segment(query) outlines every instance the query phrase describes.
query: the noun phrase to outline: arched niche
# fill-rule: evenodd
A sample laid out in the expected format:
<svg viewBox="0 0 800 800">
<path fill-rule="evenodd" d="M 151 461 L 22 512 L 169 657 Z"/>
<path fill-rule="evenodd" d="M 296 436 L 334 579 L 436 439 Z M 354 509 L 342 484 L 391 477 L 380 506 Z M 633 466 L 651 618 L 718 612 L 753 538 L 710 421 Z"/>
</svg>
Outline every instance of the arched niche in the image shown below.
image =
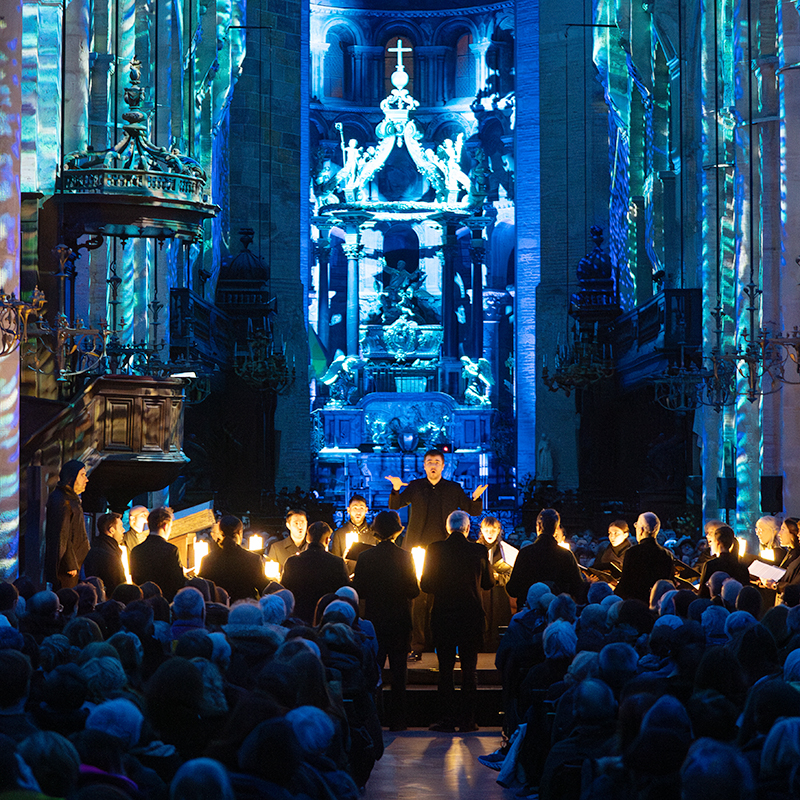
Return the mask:
<svg viewBox="0 0 800 800">
<path fill-rule="evenodd" d="M 324 58 L 323 73 L 323 91 L 325 99 L 338 100 L 347 100 L 352 98 L 353 82 L 351 51 L 352 46 L 355 42 L 355 37 L 352 31 L 346 25 L 340 24 L 329 29 L 324 37 L 327 47 Z"/>
</svg>

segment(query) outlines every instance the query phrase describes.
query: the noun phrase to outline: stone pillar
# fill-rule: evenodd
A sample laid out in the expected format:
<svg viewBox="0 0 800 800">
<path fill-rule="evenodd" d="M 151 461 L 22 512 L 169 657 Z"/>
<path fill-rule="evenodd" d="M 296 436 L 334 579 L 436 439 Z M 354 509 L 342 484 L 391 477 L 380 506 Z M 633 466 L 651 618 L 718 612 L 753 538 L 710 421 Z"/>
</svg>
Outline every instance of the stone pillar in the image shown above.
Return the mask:
<svg viewBox="0 0 800 800">
<path fill-rule="evenodd" d="M 324 99 L 324 66 L 325 56 L 330 46 L 330 43 L 324 42 L 313 42 L 310 47 L 311 59 L 311 96 L 320 100 Z"/>
<path fill-rule="evenodd" d="M 443 341 L 443 357 L 448 358 L 458 358 L 458 334 L 454 298 L 454 260 L 458 245 L 456 234 L 460 224 L 457 220 L 451 217 L 446 217 L 443 226 L 443 244 L 442 309 Z"/>
<path fill-rule="evenodd" d="M 470 244 L 470 252 L 472 263 L 472 357 L 480 359 L 483 355 L 483 265 L 485 254 L 485 243 L 482 237 L 482 227 L 472 228 L 472 238 Z"/>
<path fill-rule="evenodd" d="M 0 290 L 19 295 L 21 260 L 20 225 L 21 221 L 20 160 L 22 112 L 22 0 L 11 0 L 5 4 L 0 25 L 0 116 L 5 122 L 0 128 L 0 210 Z M 19 350 L 0 358 L 0 487 L 0 579 L 13 580 L 18 573 L 19 489 L 19 385 L 20 377 Z"/>
<path fill-rule="evenodd" d="M 357 231 L 353 233 L 347 232 L 347 240 L 343 247 L 344 252 L 348 260 L 347 281 L 347 305 L 346 328 L 347 355 L 358 355 L 359 349 L 359 288 L 358 284 L 360 255 L 362 248 L 358 241 L 359 236 Z"/>
<path fill-rule="evenodd" d="M 318 288 L 318 335 L 323 346 L 327 349 L 329 338 L 329 267 L 331 246 L 328 237 L 328 231 L 321 229 L 316 244 L 316 252 L 319 271 Z"/>
<path fill-rule="evenodd" d="M 470 44 L 469 46 L 475 61 L 475 80 L 476 92 L 487 89 L 489 74 L 488 66 L 486 60 L 486 55 L 491 45 L 491 41 L 485 40 L 480 42 Z"/>
<path fill-rule="evenodd" d="M 415 67 L 414 91 L 419 94 L 420 103 L 425 106 L 433 106 L 443 103 L 446 98 L 446 90 L 445 81 L 446 77 L 445 64 L 445 58 L 450 49 L 445 46 L 419 46 L 414 49 Z"/>
</svg>

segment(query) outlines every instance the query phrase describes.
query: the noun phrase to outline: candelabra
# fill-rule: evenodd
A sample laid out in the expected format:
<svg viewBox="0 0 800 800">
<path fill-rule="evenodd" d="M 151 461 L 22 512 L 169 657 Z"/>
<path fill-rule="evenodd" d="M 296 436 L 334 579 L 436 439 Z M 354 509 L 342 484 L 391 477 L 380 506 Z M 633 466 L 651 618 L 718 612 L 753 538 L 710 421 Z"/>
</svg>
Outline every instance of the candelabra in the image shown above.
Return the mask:
<svg viewBox="0 0 800 800">
<path fill-rule="evenodd" d="M 270 330 L 263 330 L 250 334 L 246 349 L 240 349 L 239 344 L 235 345 L 234 367 L 237 374 L 247 383 L 254 388 L 276 395 L 283 393 L 294 383 L 296 372 L 294 364 L 290 366 L 285 353 L 285 345 L 276 350 Z"/>
<path fill-rule="evenodd" d="M 574 389 L 583 388 L 604 379 L 612 377 L 615 371 L 610 345 L 597 343 L 596 334 L 585 330 L 575 332 L 572 345 L 559 345 L 555 357 L 554 372 L 550 374 L 545 355 L 542 373 L 542 379 L 549 390 L 555 392 L 563 389 L 568 397 Z"/>
</svg>

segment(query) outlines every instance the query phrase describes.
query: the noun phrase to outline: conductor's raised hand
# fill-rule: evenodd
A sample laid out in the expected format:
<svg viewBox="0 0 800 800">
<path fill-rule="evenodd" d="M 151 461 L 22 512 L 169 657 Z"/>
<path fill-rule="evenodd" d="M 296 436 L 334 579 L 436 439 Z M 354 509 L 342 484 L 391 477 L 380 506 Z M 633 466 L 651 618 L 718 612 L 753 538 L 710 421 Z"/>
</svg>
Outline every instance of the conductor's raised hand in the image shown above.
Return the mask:
<svg viewBox="0 0 800 800">
<path fill-rule="evenodd" d="M 384 478 L 392 483 L 393 491 L 399 491 L 402 487 L 407 485 L 407 483 L 403 482 L 401 478 L 397 476 L 392 476 L 388 475 Z"/>
<path fill-rule="evenodd" d="M 473 491 L 472 498 L 473 501 L 479 499 L 486 490 L 488 488 L 488 484 L 483 484 L 485 485 L 480 485 Z"/>
</svg>

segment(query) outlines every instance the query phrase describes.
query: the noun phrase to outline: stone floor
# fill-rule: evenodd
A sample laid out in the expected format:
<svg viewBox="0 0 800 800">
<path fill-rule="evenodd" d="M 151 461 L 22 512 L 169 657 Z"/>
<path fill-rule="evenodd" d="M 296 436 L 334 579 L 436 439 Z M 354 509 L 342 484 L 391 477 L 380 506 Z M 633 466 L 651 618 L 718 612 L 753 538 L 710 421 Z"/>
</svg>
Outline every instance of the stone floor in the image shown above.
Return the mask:
<svg viewBox="0 0 800 800">
<path fill-rule="evenodd" d="M 515 800 L 515 791 L 502 789 L 496 782 L 498 773 L 480 764 L 476 757 L 493 751 L 500 745 L 500 728 L 487 728 L 472 734 L 433 733 L 423 729 L 414 729 L 401 733 L 385 733 L 386 750 L 383 757 L 375 766 L 367 786 L 364 800 Z"/>
</svg>

